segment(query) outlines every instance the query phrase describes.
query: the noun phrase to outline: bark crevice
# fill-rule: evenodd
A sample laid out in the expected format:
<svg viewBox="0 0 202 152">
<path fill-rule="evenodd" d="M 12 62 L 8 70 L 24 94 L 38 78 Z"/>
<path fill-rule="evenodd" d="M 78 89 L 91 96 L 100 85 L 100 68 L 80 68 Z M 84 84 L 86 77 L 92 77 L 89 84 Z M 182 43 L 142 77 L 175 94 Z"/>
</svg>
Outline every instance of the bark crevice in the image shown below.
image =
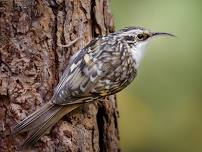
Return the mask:
<svg viewBox="0 0 202 152">
<path fill-rule="evenodd" d="M 104 109 L 102 106 L 98 108 L 97 117 L 97 122 L 99 133 L 99 142 L 100 152 L 104 152 L 105 148 L 105 139 L 104 134 L 105 136 L 104 129 L 105 126 L 103 125 L 107 122 L 103 121 L 105 120 L 105 114 Z"/>
<path fill-rule="evenodd" d="M 53 23 L 51 34 L 52 34 L 52 49 L 54 54 L 55 62 L 55 76 L 58 82 L 59 80 L 59 69 L 58 65 L 59 67 L 59 62 L 57 50 L 57 38 L 58 40 L 57 35 L 57 30 L 58 26 L 57 24 L 58 20 L 57 18 L 59 5 L 57 4 L 55 0 L 48 0 L 49 2 L 49 4 L 52 10 L 54 18 Z"/>
</svg>

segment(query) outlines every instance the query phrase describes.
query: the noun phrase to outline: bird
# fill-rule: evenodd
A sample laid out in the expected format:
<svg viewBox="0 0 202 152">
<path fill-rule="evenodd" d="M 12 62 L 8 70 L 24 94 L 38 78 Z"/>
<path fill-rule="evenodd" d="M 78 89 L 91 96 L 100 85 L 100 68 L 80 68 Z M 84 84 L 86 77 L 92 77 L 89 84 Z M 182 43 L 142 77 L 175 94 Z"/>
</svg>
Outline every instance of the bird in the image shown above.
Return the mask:
<svg viewBox="0 0 202 152">
<path fill-rule="evenodd" d="M 137 74 L 138 69 L 145 52 L 145 47 L 152 38 L 159 36 L 174 36 L 173 34 L 162 32 L 152 32 L 144 27 L 130 26 L 132 27 L 127 27 L 115 32 L 104 36 L 100 36 L 91 40 L 86 46 L 75 53 L 71 58 L 59 81 L 58 85 L 54 89 L 52 98 L 47 103 L 17 124 L 12 130 L 12 134 L 15 135 L 25 132 L 29 133 L 22 146 L 28 146 L 32 145 L 38 141 L 42 135 L 61 119 L 65 115 L 76 109 L 85 103 L 89 103 L 117 93 L 125 88 L 133 81 Z"/>
</svg>

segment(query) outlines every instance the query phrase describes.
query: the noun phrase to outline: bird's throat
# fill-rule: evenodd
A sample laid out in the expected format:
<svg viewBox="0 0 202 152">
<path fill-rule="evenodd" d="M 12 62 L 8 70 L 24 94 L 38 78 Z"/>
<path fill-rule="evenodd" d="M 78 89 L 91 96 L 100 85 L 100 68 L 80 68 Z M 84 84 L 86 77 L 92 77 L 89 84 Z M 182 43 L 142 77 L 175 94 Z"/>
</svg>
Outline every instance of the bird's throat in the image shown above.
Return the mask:
<svg viewBox="0 0 202 152">
<path fill-rule="evenodd" d="M 148 42 L 142 42 L 131 48 L 132 50 L 131 49 L 132 53 L 132 56 L 135 61 L 136 62 L 135 67 L 138 68 L 141 61 L 144 55 L 144 50 L 147 43 Z"/>
</svg>

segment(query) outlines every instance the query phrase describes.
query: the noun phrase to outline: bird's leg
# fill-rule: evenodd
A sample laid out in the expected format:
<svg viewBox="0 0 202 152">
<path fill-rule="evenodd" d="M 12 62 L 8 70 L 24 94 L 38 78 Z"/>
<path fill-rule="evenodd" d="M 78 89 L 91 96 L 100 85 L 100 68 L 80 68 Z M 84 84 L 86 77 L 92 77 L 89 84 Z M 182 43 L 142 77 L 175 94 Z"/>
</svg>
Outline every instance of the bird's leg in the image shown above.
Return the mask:
<svg viewBox="0 0 202 152">
<path fill-rule="evenodd" d="M 64 45 L 60 43 L 56 44 L 60 47 L 66 47 L 67 48 L 71 46 L 77 42 L 77 41 L 81 39 L 81 37 L 79 37 L 74 40 L 65 45 Z"/>
</svg>

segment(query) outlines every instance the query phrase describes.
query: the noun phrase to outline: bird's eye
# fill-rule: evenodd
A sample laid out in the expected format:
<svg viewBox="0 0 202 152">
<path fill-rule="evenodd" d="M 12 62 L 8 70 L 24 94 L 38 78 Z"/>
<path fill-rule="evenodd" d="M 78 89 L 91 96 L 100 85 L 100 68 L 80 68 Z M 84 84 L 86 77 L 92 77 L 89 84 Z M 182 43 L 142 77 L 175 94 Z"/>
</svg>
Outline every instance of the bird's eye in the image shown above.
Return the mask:
<svg viewBox="0 0 202 152">
<path fill-rule="evenodd" d="M 145 40 L 150 36 L 148 34 L 142 33 L 140 34 L 138 34 L 137 37 L 139 40 Z"/>
</svg>

